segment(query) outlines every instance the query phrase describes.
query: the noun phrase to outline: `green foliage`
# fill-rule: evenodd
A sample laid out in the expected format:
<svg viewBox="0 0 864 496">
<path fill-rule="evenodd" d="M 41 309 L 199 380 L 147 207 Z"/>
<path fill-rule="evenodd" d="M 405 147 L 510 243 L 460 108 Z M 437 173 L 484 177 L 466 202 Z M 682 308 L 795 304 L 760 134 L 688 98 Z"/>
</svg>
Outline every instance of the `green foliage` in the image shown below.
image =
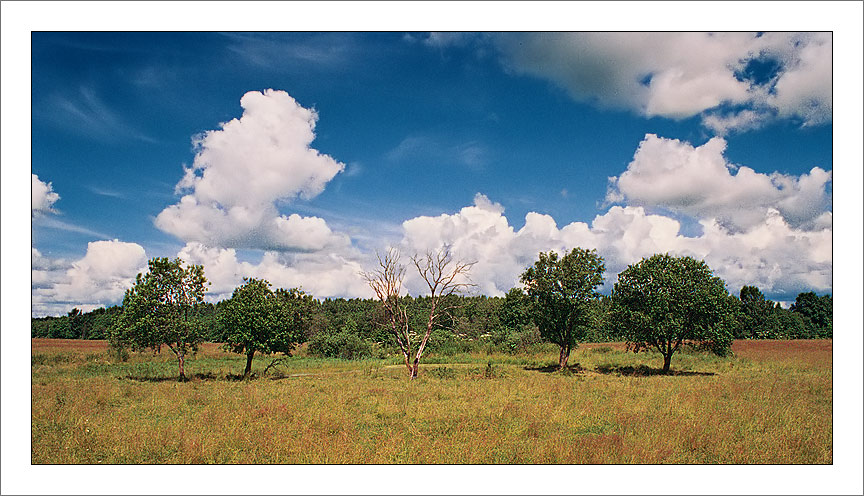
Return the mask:
<svg viewBox="0 0 864 496">
<path fill-rule="evenodd" d="M 235 289 L 231 298 L 224 305 L 218 317 L 218 322 L 226 341 L 225 348 L 235 353 L 246 353 L 247 363 L 243 376 L 249 376 L 253 357 L 256 352 L 268 355 L 274 353 L 282 353 L 289 356 L 298 343 L 304 342 L 311 321 L 310 317 L 314 306 L 312 298 L 298 289 L 278 289 L 274 293 L 270 288 L 270 283 L 264 279 L 244 278 L 244 284 Z"/>
<path fill-rule="evenodd" d="M 685 343 L 724 356 L 729 353 L 732 340 L 733 317 L 729 303 L 729 296 L 721 279 L 714 276 L 707 264 L 689 257 L 675 257 L 664 254 L 646 258 L 624 270 L 619 276 L 612 293 L 613 305 L 613 318 L 621 333 L 627 336 L 628 348 L 636 352 L 655 349 L 664 356 L 664 372 L 668 372 L 672 355 Z"/>
<path fill-rule="evenodd" d="M 494 304 L 496 311 L 495 315 L 498 325 L 493 327 L 489 334 L 490 338 L 496 349 L 509 353 L 524 351 L 529 347 L 540 342 L 542 338 L 537 327 L 533 322 L 531 316 L 531 301 L 522 289 L 517 287 L 508 291 L 503 299 L 497 298 L 488 299 Z"/>
<path fill-rule="evenodd" d="M 153 258 L 148 262 L 149 270 L 146 274 L 137 274 L 135 285 L 126 292 L 120 314 L 110 332 L 109 340 L 113 348 L 129 347 L 137 351 L 148 349 L 159 351 L 164 344 L 178 357 L 180 380 L 185 380 L 184 360 L 187 353 L 197 351 L 198 345 L 205 339 L 205 330 L 195 318 L 196 312 L 203 302 L 206 280 L 201 265 L 191 265 L 184 269 L 182 259 Z"/>
<path fill-rule="evenodd" d="M 591 311 L 589 303 L 599 297 L 596 288 L 603 283 L 604 261 L 594 250 L 585 250 L 581 248 L 576 248 L 559 259 L 558 254 L 552 251 L 548 253 L 540 253 L 538 261 L 521 275 L 521 281 L 526 285 L 528 296 L 531 302 L 530 313 L 543 338 L 561 347 L 560 367 L 564 369 L 571 350 L 577 342 L 585 338 L 589 328 L 597 325 L 596 313 Z"/>
<path fill-rule="evenodd" d="M 251 371 L 252 360 L 256 352 L 268 355 L 274 353 L 290 354 L 296 345 L 304 340 L 309 318 L 307 309 L 311 306 L 310 298 L 297 289 L 272 291 L 269 282 L 262 279 L 244 278 L 244 284 L 236 288 L 231 297 L 223 306 L 216 321 L 226 342 L 225 348 L 235 353 L 245 353 L 247 357 L 247 365 L 243 376 L 248 376 Z"/>
<path fill-rule="evenodd" d="M 83 313 L 74 309 L 65 315 L 56 317 L 52 316 L 31 318 L 31 337 L 38 338 L 87 339 L 106 339 L 108 332 L 120 310 L 119 305 L 106 308 L 98 308 L 90 312 Z M 56 328 L 52 333 L 52 326 Z"/>
<path fill-rule="evenodd" d="M 370 358 L 375 356 L 373 344 L 369 341 L 360 337 L 355 323 L 351 319 L 335 332 L 319 332 L 312 337 L 309 343 L 308 351 L 310 355 L 325 358 L 358 359 Z"/>
<path fill-rule="evenodd" d="M 75 338 L 70 319 L 66 318 L 62 319 L 57 319 L 51 322 L 49 329 L 49 333 L 48 337 L 55 339 L 71 339 Z"/>
<path fill-rule="evenodd" d="M 791 305 L 790 310 L 802 317 L 805 328 L 810 337 L 817 338 L 829 338 L 833 336 L 833 300 L 831 295 L 818 296 L 813 292 L 806 292 L 798 295 L 794 304 Z"/>
<path fill-rule="evenodd" d="M 784 339 L 790 337 L 796 337 L 796 329 L 787 329 L 787 323 L 794 326 L 794 322 L 789 322 L 788 311 L 766 298 L 756 286 L 743 286 L 740 292 L 740 305 L 733 304 L 734 308 L 738 313 L 736 317 L 737 325 L 734 332 L 734 337 L 740 339 Z"/>
</svg>

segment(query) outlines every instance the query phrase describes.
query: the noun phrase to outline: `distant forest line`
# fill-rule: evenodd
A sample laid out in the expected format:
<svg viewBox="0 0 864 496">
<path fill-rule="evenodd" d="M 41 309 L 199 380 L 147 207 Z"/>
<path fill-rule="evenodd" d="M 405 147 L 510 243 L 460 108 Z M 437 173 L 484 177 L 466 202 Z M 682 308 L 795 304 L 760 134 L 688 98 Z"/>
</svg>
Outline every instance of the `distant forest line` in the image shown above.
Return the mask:
<svg viewBox="0 0 864 496">
<path fill-rule="evenodd" d="M 528 304 L 519 288 L 514 288 L 503 297 L 471 296 L 451 296 L 453 307 L 446 319 L 437 326 L 429 343 L 429 352 L 447 354 L 484 350 L 514 352 L 523 351 L 543 340 L 530 316 Z M 306 340 L 309 344 L 309 352 L 317 356 L 344 358 L 364 358 L 398 353 L 383 319 L 380 300 L 372 299 L 336 299 L 313 300 Z M 788 310 L 768 299 L 756 287 L 744 286 L 738 296 L 730 297 L 735 316 L 734 339 L 820 339 L 833 337 L 833 303 L 831 295 L 819 296 L 812 292 L 800 293 Z M 109 330 L 122 309 L 120 305 L 85 312 L 73 308 L 66 316 L 31 318 L 31 338 L 107 339 Z M 602 296 L 591 304 L 591 317 L 583 342 L 613 342 L 626 340 L 610 321 L 611 297 Z M 228 330 L 220 326 L 219 316 L 228 300 L 215 303 L 205 303 L 196 307 L 195 316 L 209 331 L 209 341 L 225 342 Z M 429 298 L 404 296 L 411 329 L 421 331 L 428 316 Z"/>
</svg>

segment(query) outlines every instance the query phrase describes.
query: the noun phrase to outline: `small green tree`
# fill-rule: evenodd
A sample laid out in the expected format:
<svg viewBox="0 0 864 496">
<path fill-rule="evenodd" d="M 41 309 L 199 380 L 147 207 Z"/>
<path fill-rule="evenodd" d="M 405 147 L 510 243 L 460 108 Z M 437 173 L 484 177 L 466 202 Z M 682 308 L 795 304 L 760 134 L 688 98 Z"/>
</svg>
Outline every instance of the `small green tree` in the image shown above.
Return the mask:
<svg viewBox="0 0 864 496">
<path fill-rule="evenodd" d="M 658 254 L 629 266 L 620 274 L 612 292 L 613 308 L 613 320 L 621 333 L 627 337 L 628 348 L 635 352 L 654 348 L 664 356 L 663 372 L 668 374 L 673 354 L 679 350 L 683 344 L 693 344 L 722 356 L 728 354 L 733 338 L 731 333 L 732 321 L 728 293 L 721 279 L 714 276 L 707 264 L 689 257 L 674 257 L 667 254 Z"/>
<path fill-rule="evenodd" d="M 806 328 L 812 337 L 817 338 L 831 337 L 833 333 L 832 329 L 833 313 L 833 300 L 831 295 L 818 296 L 813 292 L 799 293 L 795 302 L 790 306 L 790 310 L 800 315 L 803 319 Z"/>
<path fill-rule="evenodd" d="M 205 335 L 201 325 L 195 318 L 195 311 L 202 302 L 206 289 L 206 279 L 201 265 L 190 265 L 184 269 L 182 259 L 153 258 L 148 262 L 149 270 L 146 274 L 138 273 L 134 286 L 126 291 L 121 312 L 111 330 L 109 339 L 113 348 L 120 349 L 130 347 L 137 352 L 144 349 L 161 350 L 162 345 L 166 346 L 178 357 L 179 379 L 185 381 L 185 358 L 189 352 L 196 352 Z"/>
<path fill-rule="evenodd" d="M 225 347 L 235 353 L 245 353 L 247 360 L 243 376 L 247 379 L 251 373 L 253 359 L 256 352 L 264 354 L 281 353 L 289 355 L 298 344 L 304 341 L 309 321 L 308 310 L 310 297 L 297 289 L 271 291 L 269 282 L 262 279 L 244 278 L 244 284 L 235 289 L 219 316 L 219 322 L 226 337 Z"/>
<path fill-rule="evenodd" d="M 86 339 L 86 332 L 83 331 L 82 318 L 81 320 L 82 314 L 81 310 L 77 308 L 73 308 L 72 310 L 67 313 L 67 315 L 69 322 L 70 334 L 71 338 L 76 339 Z"/>
<path fill-rule="evenodd" d="M 527 294 L 531 301 L 531 315 L 543 338 L 560 347 L 559 370 L 566 368 L 571 351 L 594 324 L 591 320 L 593 314 L 589 307 L 591 301 L 599 297 L 596 288 L 602 284 L 605 267 L 603 259 L 593 250 L 575 248 L 560 258 L 553 250 L 548 253 L 539 253 L 539 260 L 521 275 L 521 282 L 526 285 Z"/>
</svg>

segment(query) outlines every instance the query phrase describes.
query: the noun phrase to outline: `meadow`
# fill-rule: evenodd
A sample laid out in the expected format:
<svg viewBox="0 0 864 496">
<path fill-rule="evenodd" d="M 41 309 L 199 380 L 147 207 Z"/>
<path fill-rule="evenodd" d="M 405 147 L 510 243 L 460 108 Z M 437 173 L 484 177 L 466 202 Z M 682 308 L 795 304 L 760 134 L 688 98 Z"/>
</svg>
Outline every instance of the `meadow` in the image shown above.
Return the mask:
<svg viewBox="0 0 864 496">
<path fill-rule="evenodd" d="M 631 464 L 832 464 L 832 340 L 735 341 L 732 357 L 722 358 L 691 351 L 674 355 L 671 375 L 659 374 L 662 357 L 655 353 L 627 354 L 622 343 L 583 344 L 570 356 L 571 370 L 556 372 L 557 347 L 542 345 L 517 355 L 475 353 L 425 357 L 417 380 L 409 381 L 399 359 L 353 360 L 309 358 L 303 349 L 264 373 L 272 357 L 255 357 L 252 380 L 239 380 L 246 358 L 222 351 L 217 344 L 207 344 L 186 364 L 190 382 L 177 383 L 177 363 L 172 353 L 133 353 L 126 362 L 117 359 L 102 341 L 32 339 L 31 463 L 38 464 L 121 464 L 290 463 L 409 464 L 470 463 Z"/>
</svg>

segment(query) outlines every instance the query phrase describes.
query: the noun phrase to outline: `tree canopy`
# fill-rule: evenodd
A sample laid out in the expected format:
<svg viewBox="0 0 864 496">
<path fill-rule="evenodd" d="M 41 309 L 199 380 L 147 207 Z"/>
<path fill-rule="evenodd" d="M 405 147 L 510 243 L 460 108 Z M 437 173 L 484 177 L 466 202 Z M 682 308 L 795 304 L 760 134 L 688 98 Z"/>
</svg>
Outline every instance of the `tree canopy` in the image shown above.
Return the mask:
<svg viewBox="0 0 864 496">
<path fill-rule="evenodd" d="M 612 292 L 614 323 L 627 338 L 628 348 L 636 352 L 655 349 L 664 356 L 663 372 L 668 374 L 672 355 L 685 344 L 693 344 L 721 356 L 728 354 L 733 338 L 731 330 L 733 325 L 729 295 L 722 280 L 715 276 L 707 264 L 689 257 L 676 257 L 665 254 L 658 254 L 627 267 L 619 276 Z"/>
<path fill-rule="evenodd" d="M 253 358 L 256 352 L 268 355 L 274 353 L 290 354 L 296 345 L 304 341 L 311 318 L 311 298 L 298 289 L 272 291 L 269 282 L 262 279 L 244 278 L 244 284 L 236 288 L 219 316 L 219 322 L 226 337 L 226 348 L 236 353 L 245 353 L 247 358 L 244 377 L 250 376 Z"/>
<path fill-rule="evenodd" d="M 110 334 L 111 345 L 117 348 L 131 346 L 133 350 L 153 349 L 158 351 L 164 344 L 178 357 L 179 379 L 186 380 L 184 365 L 187 353 L 197 351 L 198 345 L 205 339 L 205 330 L 195 318 L 195 312 L 203 302 L 206 281 L 202 265 L 190 265 L 184 268 L 182 259 L 155 258 L 148 261 L 149 271 L 145 274 L 138 273 L 134 286 L 125 292 L 121 313 L 115 321 Z"/>
<path fill-rule="evenodd" d="M 794 304 L 789 307 L 791 311 L 802 316 L 805 326 L 813 335 L 813 337 L 831 337 L 833 334 L 833 300 L 831 295 L 818 296 L 813 292 L 805 292 L 798 295 Z"/>
<path fill-rule="evenodd" d="M 587 250 L 576 247 L 562 257 L 553 251 L 546 253 L 541 252 L 533 267 L 529 267 L 521 276 L 521 281 L 526 287 L 531 303 L 531 316 L 538 328 L 542 337 L 560 347 L 559 368 L 565 369 L 571 351 L 586 334 L 592 324 L 591 317 L 590 302 L 600 296 L 595 289 L 602 284 L 605 267 L 603 259 L 593 250 Z"/>
</svg>

